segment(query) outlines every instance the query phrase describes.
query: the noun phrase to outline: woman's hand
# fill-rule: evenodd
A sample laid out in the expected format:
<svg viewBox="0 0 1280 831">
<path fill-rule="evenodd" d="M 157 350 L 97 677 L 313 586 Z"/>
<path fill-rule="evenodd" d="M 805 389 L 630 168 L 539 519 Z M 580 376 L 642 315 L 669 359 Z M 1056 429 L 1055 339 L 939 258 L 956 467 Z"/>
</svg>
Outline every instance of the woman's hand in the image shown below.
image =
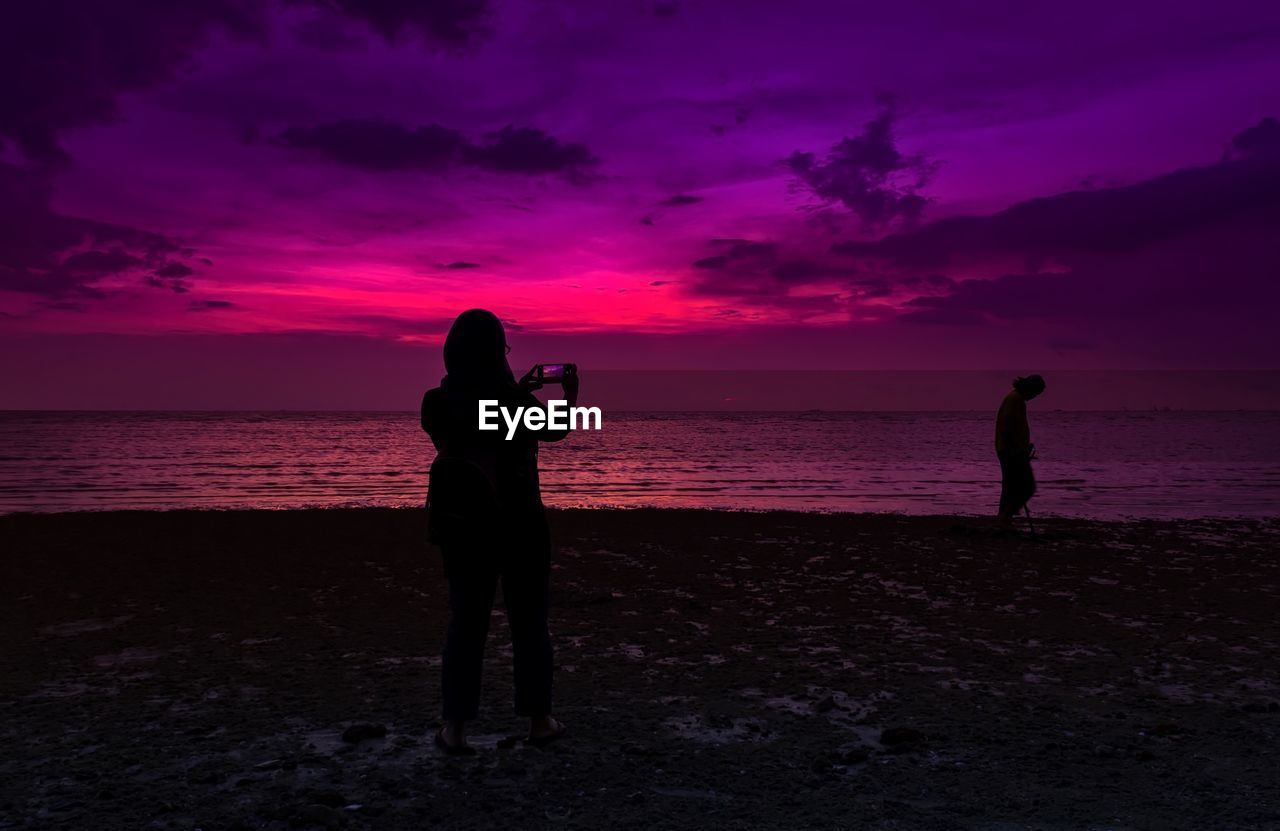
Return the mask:
<svg viewBox="0 0 1280 831">
<path fill-rule="evenodd" d="M 562 382 L 565 394 L 565 397 L 569 407 L 576 406 L 578 398 L 579 388 L 579 377 L 576 371 L 565 375 Z"/>
<path fill-rule="evenodd" d="M 531 392 L 540 389 L 543 385 L 535 376 L 537 366 L 535 365 L 519 380 L 517 385 L 520 390 L 527 392 Z"/>
</svg>

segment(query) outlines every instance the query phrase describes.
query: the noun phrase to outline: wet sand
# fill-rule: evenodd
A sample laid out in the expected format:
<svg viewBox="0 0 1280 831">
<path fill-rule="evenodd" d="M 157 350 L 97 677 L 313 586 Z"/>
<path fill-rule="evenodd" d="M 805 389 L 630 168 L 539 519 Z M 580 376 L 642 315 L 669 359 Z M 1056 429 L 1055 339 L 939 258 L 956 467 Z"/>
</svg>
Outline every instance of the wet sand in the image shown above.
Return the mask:
<svg viewBox="0 0 1280 831">
<path fill-rule="evenodd" d="M 349 828 L 722 828 L 1067 829 L 1280 828 L 1280 522 L 1042 522 L 1040 539 L 998 537 L 976 519 L 640 510 L 554 512 L 555 560 L 552 624 L 556 655 L 557 712 L 572 727 L 569 739 L 544 751 L 502 741 L 522 726 L 512 715 L 506 622 L 494 620 L 475 759 L 445 759 L 433 749 L 444 591 L 437 554 L 426 547 L 420 510 L 119 513 L 0 516 L 0 828 L 148 829 Z"/>
</svg>

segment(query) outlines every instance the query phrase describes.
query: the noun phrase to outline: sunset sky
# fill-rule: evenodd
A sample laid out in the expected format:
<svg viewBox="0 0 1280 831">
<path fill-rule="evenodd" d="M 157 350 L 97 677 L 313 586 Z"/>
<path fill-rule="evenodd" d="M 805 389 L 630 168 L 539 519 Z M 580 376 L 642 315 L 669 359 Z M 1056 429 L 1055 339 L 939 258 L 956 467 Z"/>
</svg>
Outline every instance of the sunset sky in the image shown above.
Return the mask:
<svg viewBox="0 0 1280 831">
<path fill-rule="evenodd" d="M 317 385 L 362 383 L 387 359 L 437 372 L 439 342 L 453 315 L 474 305 L 493 309 L 512 326 L 513 361 L 575 360 L 587 368 L 1277 368 L 1280 355 L 1274 329 L 1280 277 L 1280 6 L 1274 3 L 830 3 L 326 0 L 93 3 L 62 0 L 7 8 L 0 35 L 0 334 L 11 378 L 0 405 L 28 405 L 69 386 L 136 388 L 188 367 L 216 364 L 227 402 L 253 401 L 235 375 L 261 362 Z"/>
</svg>

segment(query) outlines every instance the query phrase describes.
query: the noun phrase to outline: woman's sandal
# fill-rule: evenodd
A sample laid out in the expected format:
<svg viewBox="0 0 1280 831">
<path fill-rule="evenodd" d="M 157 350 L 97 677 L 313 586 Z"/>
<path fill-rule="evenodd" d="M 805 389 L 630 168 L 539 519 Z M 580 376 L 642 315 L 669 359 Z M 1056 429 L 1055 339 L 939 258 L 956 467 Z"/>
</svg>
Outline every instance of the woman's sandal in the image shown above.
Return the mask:
<svg viewBox="0 0 1280 831">
<path fill-rule="evenodd" d="M 525 745 L 541 748 L 546 746 L 564 737 L 567 732 L 567 727 L 564 723 L 557 720 L 556 723 L 558 726 L 554 732 L 541 736 L 535 737 L 530 736 L 524 740 Z"/>
<path fill-rule="evenodd" d="M 456 745 L 452 745 L 443 737 L 444 727 L 442 726 L 436 733 L 434 739 L 435 746 L 447 755 L 452 756 L 471 756 L 476 755 L 476 749 L 468 744 Z"/>
</svg>

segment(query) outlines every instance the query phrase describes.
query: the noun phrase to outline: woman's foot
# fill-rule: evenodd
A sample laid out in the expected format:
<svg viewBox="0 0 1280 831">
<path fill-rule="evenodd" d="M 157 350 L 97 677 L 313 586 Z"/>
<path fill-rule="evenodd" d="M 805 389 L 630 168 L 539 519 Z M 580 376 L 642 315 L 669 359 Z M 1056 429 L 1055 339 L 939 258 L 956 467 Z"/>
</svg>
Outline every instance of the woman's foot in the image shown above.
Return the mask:
<svg viewBox="0 0 1280 831">
<path fill-rule="evenodd" d="M 525 740 L 528 744 L 539 747 L 544 746 L 559 739 L 565 735 L 567 728 L 563 723 L 550 716 L 531 718 L 529 737 Z"/>
<path fill-rule="evenodd" d="M 466 742 L 464 726 L 462 722 L 446 721 L 437 732 L 434 739 L 436 746 L 448 755 L 455 756 L 463 756 L 474 755 L 477 751 Z"/>
</svg>

